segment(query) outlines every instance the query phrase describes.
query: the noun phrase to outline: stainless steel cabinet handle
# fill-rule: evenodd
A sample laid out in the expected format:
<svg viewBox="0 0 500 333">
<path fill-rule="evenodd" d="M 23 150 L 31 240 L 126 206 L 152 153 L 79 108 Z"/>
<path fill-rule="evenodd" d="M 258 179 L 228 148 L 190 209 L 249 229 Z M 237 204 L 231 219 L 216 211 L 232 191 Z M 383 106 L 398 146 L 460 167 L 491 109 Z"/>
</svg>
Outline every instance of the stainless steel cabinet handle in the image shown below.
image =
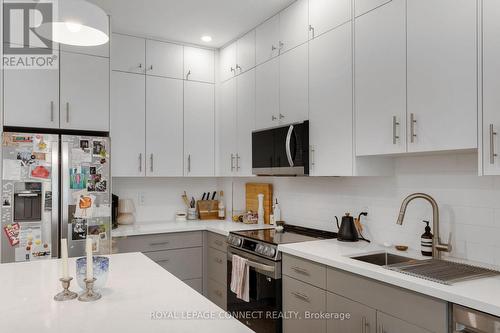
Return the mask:
<svg viewBox="0 0 500 333">
<path fill-rule="evenodd" d="M 232 66 L 230 69 L 231 72 L 235 73 L 235 70 Z"/>
<path fill-rule="evenodd" d="M 153 172 L 154 172 L 154 157 L 153 153 L 151 153 L 150 158 L 150 171 Z"/>
<path fill-rule="evenodd" d="M 51 101 L 50 104 L 50 121 L 53 122 L 54 120 L 54 101 Z"/>
<path fill-rule="evenodd" d="M 150 243 L 150 246 L 158 246 L 165 245 L 169 244 L 169 241 L 163 241 L 165 242 Z"/>
<path fill-rule="evenodd" d="M 397 133 L 397 127 L 401 124 L 397 121 L 397 117 L 395 116 L 393 116 L 393 144 L 397 144 L 397 140 L 400 138 L 398 134 Z"/>
<path fill-rule="evenodd" d="M 220 290 L 216 290 L 215 293 L 217 296 L 222 297 L 222 292 Z"/>
<path fill-rule="evenodd" d="M 295 266 L 292 266 L 291 269 L 295 271 L 304 275 L 310 275 L 308 270 Z"/>
<path fill-rule="evenodd" d="M 272 117 L 272 121 L 278 120 L 277 119 L 277 117 L 273 115 Z"/>
<path fill-rule="evenodd" d="M 284 44 L 282 41 L 279 41 L 279 49 L 281 50 L 283 48 Z"/>
<path fill-rule="evenodd" d="M 280 113 L 279 116 L 279 118 L 280 120 L 285 118 L 285 116 L 284 115 Z"/>
<path fill-rule="evenodd" d="M 223 260 L 219 258 L 215 258 L 214 261 L 220 264 L 224 261 Z"/>
<path fill-rule="evenodd" d="M 66 104 L 66 122 L 69 123 L 70 121 L 70 105 L 68 101 Z"/>
<path fill-rule="evenodd" d="M 235 168 L 234 165 L 234 161 L 235 157 L 234 154 L 231 154 L 231 172 L 233 172 Z"/>
<path fill-rule="evenodd" d="M 417 119 L 416 121 L 415 117 L 414 113 L 411 113 L 410 116 L 410 139 L 411 143 L 414 143 L 415 141 L 415 137 L 417 137 L 417 135 L 415 132 L 415 124 L 417 123 Z"/>
<path fill-rule="evenodd" d="M 162 259 L 164 260 L 157 260 L 156 263 L 159 263 L 168 262 L 171 260 L 167 259 Z"/>
<path fill-rule="evenodd" d="M 142 153 L 139 153 L 139 159 L 138 157 L 139 161 L 139 172 L 142 172 Z"/>
<path fill-rule="evenodd" d="M 236 66 L 236 70 L 239 70 L 241 74 L 242 70 L 242 67 L 237 64 Z"/>
<path fill-rule="evenodd" d="M 494 125 L 492 124 L 491 123 L 489 127 L 490 141 L 490 164 L 492 164 L 492 166 L 495 162 L 495 158 L 499 155 L 495 152 L 495 137 L 497 134 L 494 129 Z"/>
<path fill-rule="evenodd" d="M 189 153 L 188 158 L 188 173 L 192 172 L 191 171 L 191 156 Z"/>
<path fill-rule="evenodd" d="M 188 80 L 190 75 L 191 75 L 191 70 L 189 70 L 186 75 L 186 80 Z"/>
<path fill-rule="evenodd" d="M 138 68 L 142 69 L 142 63 L 139 63 Z"/>
<path fill-rule="evenodd" d="M 215 240 L 214 243 L 219 246 L 223 246 L 223 242 L 219 240 Z"/>
<path fill-rule="evenodd" d="M 362 333 L 366 333 L 366 320 L 364 316 L 363 315 L 361 323 L 362 327 L 361 331 Z"/>
<path fill-rule="evenodd" d="M 277 49 L 275 45 L 271 45 L 271 51 L 275 51 Z"/>
<path fill-rule="evenodd" d="M 315 149 L 313 145 L 310 146 L 311 156 L 311 168 L 314 169 L 315 163 Z"/>
<path fill-rule="evenodd" d="M 237 152 L 236 157 L 236 169 L 238 172 L 241 168 L 240 167 L 240 158 L 241 158 Z"/>
<path fill-rule="evenodd" d="M 291 141 L 291 137 L 293 133 L 294 127 L 293 125 L 290 125 L 286 138 L 286 143 L 285 148 L 286 146 L 286 154 L 289 164 L 290 167 L 294 167 L 294 162 L 292 158 L 291 151 L 291 145 L 290 147 Z"/>
<path fill-rule="evenodd" d="M 150 71 L 154 70 L 153 69 L 153 65 L 150 65 L 149 68 Z"/>
<path fill-rule="evenodd" d="M 313 26 L 311 25 L 309 25 L 309 32 L 310 30 L 312 34 L 312 38 L 316 37 L 315 36 L 315 30 Z"/>
<path fill-rule="evenodd" d="M 295 296 L 295 297 L 307 302 L 310 302 L 310 298 L 306 295 L 302 293 L 298 292 L 291 292 L 291 294 Z"/>
</svg>

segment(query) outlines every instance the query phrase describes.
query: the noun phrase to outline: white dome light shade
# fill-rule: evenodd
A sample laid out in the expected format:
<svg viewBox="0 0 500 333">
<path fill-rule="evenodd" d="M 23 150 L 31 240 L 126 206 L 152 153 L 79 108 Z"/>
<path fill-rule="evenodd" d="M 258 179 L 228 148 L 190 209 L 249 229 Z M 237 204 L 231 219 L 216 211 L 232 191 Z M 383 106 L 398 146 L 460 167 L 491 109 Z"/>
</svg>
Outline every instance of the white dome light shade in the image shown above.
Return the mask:
<svg viewBox="0 0 500 333">
<path fill-rule="evenodd" d="M 95 46 L 104 44 L 109 41 L 109 19 L 106 13 L 99 7 L 84 0 L 60 0 L 54 2 L 54 17 L 52 22 L 45 22 L 34 30 L 41 36 L 58 43 L 79 46 Z"/>
</svg>

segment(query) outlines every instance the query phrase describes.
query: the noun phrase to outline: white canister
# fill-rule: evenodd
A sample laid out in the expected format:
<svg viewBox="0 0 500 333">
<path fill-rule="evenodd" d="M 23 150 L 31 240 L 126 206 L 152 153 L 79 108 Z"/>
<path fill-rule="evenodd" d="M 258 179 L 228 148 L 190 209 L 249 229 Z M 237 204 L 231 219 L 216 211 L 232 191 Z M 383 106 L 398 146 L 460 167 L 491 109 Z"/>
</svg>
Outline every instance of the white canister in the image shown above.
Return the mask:
<svg viewBox="0 0 500 333">
<path fill-rule="evenodd" d="M 258 224 L 264 224 L 264 194 L 259 194 L 257 195 L 258 199 Z"/>
</svg>

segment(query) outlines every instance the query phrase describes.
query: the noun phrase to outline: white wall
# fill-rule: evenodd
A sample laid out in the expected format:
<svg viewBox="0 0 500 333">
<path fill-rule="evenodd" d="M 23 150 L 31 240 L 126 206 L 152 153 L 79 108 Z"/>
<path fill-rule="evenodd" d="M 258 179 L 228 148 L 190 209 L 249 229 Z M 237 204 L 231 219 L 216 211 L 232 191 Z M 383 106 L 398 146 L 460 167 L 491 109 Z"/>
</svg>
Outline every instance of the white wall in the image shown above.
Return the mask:
<svg viewBox="0 0 500 333">
<path fill-rule="evenodd" d="M 176 211 L 186 209 L 181 197 L 185 190 L 189 197 L 193 196 L 197 199 L 201 199 L 203 192 L 211 191 L 212 192 L 216 190 L 217 182 L 215 178 L 113 178 L 113 194 L 117 195 L 121 198 L 128 198 L 134 200 L 136 208 L 136 223 L 152 221 L 174 221 Z M 140 194 L 143 194 L 144 200 L 144 205 L 140 205 L 138 199 Z"/>
<path fill-rule="evenodd" d="M 274 192 L 281 204 L 282 217 L 288 223 L 337 231 L 333 217 L 348 212 L 356 214 L 365 209 L 370 214 L 364 224 L 368 231 L 365 236 L 379 243 L 387 241 L 396 244 L 406 244 L 415 249 L 419 249 L 420 236 L 424 231 L 424 225 L 421 221 L 425 219 L 432 221 L 432 210 L 425 201 L 415 201 L 410 204 L 403 227 L 398 225 L 396 221 L 402 199 L 407 195 L 414 192 L 424 192 L 433 196 L 438 201 L 441 211 L 441 238 L 446 242 L 450 229 L 453 233 L 453 256 L 490 264 L 500 265 L 500 177 L 477 177 L 477 154 L 473 154 L 408 157 L 395 159 L 396 169 L 396 177 L 300 178 L 219 179 L 219 186 L 227 191 L 234 187 L 234 210 L 244 209 L 244 184 L 248 181 L 270 182 L 274 184 Z"/>
</svg>

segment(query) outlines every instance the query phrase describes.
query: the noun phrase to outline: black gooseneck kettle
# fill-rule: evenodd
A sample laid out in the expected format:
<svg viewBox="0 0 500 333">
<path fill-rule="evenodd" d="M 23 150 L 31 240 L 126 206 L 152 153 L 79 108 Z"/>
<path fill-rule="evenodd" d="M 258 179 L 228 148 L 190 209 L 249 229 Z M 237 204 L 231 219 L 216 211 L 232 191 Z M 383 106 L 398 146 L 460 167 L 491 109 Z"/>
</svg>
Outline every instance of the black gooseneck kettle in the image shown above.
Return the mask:
<svg viewBox="0 0 500 333">
<path fill-rule="evenodd" d="M 350 242 L 355 242 L 359 240 L 359 236 L 354 222 L 354 218 L 349 214 L 351 213 L 346 213 L 342 218 L 341 224 L 339 226 L 339 220 L 337 216 L 335 216 L 336 222 L 339 230 L 338 233 L 337 238 L 339 241 Z"/>
</svg>

